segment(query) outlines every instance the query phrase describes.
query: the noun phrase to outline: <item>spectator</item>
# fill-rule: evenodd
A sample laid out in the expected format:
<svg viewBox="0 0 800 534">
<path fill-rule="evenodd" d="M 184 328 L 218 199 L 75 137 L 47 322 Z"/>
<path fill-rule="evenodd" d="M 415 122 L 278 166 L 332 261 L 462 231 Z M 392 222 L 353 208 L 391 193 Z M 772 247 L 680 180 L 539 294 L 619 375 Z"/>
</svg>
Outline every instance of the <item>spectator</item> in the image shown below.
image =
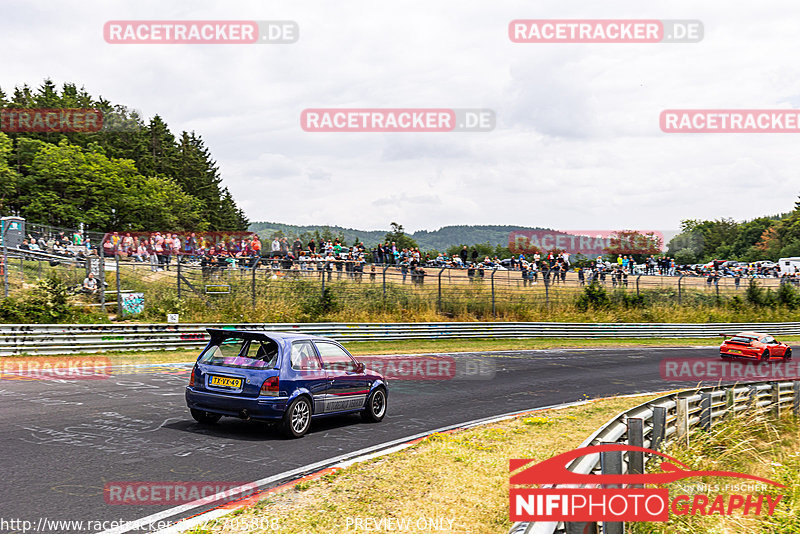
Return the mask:
<svg viewBox="0 0 800 534">
<path fill-rule="evenodd" d="M 92 294 L 96 293 L 97 289 L 97 282 L 92 272 L 90 272 L 84 280 L 82 284 L 81 292 L 88 294 Z"/>
<path fill-rule="evenodd" d="M 280 254 L 281 247 L 281 243 L 277 236 L 275 237 L 271 244 L 271 256 L 276 256 Z"/>
</svg>

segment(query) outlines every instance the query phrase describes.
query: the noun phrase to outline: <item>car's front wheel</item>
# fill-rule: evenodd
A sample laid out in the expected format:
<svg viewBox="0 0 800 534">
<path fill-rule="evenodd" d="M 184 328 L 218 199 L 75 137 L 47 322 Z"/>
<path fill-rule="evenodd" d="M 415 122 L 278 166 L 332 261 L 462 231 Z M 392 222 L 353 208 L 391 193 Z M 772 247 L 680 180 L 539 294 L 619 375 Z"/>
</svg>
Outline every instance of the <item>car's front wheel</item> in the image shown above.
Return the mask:
<svg viewBox="0 0 800 534">
<path fill-rule="evenodd" d="M 222 415 L 195 409 L 190 409 L 191 414 L 194 419 L 198 422 L 204 424 L 213 424 L 219 421 Z"/>
<path fill-rule="evenodd" d="M 768 350 L 764 350 L 764 351 L 761 356 L 761 360 L 762 362 L 766 362 L 770 360 L 770 354 Z"/>
<path fill-rule="evenodd" d="M 293 438 L 298 438 L 307 433 L 310 427 L 311 417 L 311 406 L 309 400 L 305 397 L 299 397 L 292 401 L 284 415 L 283 430 L 286 437 Z"/>
<path fill-rule="evenodd" d="M 370 395 L 367 401 L 366 407 L 362 413 L 362 418 L 367 422 L 375 423 L 380 421 L 385 417 L 387 407 L 386 392 L 382 387 L 380 388 L 376 388 Z"/>
</svg>

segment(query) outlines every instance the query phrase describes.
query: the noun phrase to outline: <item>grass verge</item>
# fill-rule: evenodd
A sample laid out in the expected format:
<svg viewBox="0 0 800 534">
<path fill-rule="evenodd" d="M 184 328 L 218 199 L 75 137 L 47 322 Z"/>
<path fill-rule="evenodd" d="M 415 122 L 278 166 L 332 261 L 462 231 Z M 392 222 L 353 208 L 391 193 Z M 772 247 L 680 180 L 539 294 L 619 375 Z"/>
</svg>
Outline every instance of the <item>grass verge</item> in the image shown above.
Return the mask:
<svg viewBox="0 0 800 534">
<path fill-rule="evenodd" d="M 586 436 L 619 412 L 649 400 L 652 396 L 602 399 L 580 406 L 536 412 L 509 420 L 447 434 L 435 434 L 405 450 L 353 465 L 313 481 L 306 481 L 285 492 L 276 494 L 210 524 L 190 531 L 194 534 L 226 534 L 264 531 L 265 524 L 273 534 L 306 532 L 321 533 L 359 532 L 372 529 L 382 520 L 405 521 L 406 532 L 490 533 L 507 532 L 510 527 L 508 504 L 508 459 L 513 458 L 530 458 L 539 461 L 577 447 Z"/>
</svg>

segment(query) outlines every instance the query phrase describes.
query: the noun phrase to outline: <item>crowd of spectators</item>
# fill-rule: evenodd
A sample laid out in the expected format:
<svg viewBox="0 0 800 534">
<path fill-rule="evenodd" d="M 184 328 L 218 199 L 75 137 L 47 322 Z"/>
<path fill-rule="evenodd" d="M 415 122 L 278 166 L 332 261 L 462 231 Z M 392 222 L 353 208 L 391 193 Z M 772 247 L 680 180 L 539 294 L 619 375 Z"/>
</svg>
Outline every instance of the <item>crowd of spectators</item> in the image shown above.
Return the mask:
<svg viewBox="0 0 800 534">
<path fill-rule="evenodd" d="M 129 258 L 136 262 L 150 263 L 154 271 L 169 270 L 172 260 L 195 262 L 203 264 L 225 262 L 229 259 L 247 259 L 261 256 L 261 242 L 256 234 L 244 234 L 234 235 L 214 233 L 197 234 L 193 232 L 182 234 L 166 232 L 159 232 L 139 234 L 113 232 L 104 239 L 103 251 L 106 256 L 113 257 Z"/>
</svg>

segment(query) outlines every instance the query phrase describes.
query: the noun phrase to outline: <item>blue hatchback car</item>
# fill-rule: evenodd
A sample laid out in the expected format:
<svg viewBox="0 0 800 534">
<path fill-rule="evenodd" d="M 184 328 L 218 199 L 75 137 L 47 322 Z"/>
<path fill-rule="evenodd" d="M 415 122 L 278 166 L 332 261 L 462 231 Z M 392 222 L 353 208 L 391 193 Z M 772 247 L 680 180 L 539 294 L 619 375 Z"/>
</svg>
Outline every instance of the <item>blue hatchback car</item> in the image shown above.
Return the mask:
<svg viewBox="0 0 800 534">
<path fill-rule="evenodd" d="M 380 422 L 385 415 L 387 408 L 387 383 L 382 375 L 368 370 L 338 343 L 328 338 L 288 333 L 208 329 L 211 339 L 194 366 L 185 395 L 187 404 L 194 419 L 201 423 L 215 423 L 223 416 L 227 416 L 281 423 L 283 432 L 289 437 L 302 437 L 309 429 L 313 418 L 359 412 L 366 422 Z"/>
</svg>

